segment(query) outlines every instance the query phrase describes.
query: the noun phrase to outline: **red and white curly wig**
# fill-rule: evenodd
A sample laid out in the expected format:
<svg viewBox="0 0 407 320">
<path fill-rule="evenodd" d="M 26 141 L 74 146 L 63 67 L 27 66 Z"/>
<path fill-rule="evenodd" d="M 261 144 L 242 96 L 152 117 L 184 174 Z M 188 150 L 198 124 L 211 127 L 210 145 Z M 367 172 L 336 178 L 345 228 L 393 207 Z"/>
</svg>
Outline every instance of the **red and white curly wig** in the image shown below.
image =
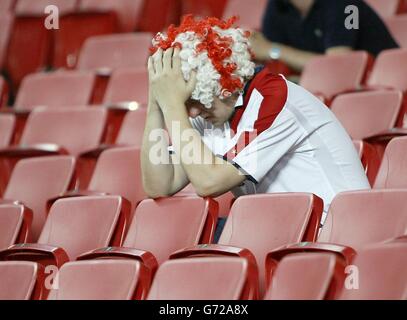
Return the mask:
<svg viewBox="0 0 407 320">
<path fill-rule="evenodd" d="M 179 47 L 183 75 L 185 80 L 188 81 L 192 71 L 197 72 L 197 84 L 191 98 L 200 102 L 207 108 L 211 108 L 215 97 L 226 98 L 237 92 L 242 91 L 246 81 L 253 76 L 255 67 L 249 45 L 249 39 L 250 33 L 239 28 L 233 27 L 237 19 L 235 16 L 225 22 L 216 18 L 195 19 L 192 15 L 188 15 L 183 18 L 180 27 L 170 26 L 165 34 L 159 33 L 153 38 L 151 52 L 155 53 L 159 48 L 164 49 Z"/>
</svg>

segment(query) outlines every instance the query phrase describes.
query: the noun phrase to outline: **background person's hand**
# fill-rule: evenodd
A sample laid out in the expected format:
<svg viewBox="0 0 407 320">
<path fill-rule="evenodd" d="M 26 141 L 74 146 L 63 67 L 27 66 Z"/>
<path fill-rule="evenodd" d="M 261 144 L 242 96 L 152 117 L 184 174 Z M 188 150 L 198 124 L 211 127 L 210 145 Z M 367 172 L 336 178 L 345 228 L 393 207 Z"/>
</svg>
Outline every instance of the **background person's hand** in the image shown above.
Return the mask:
<svg viewBox="0 0 407 320">
<path fill-rule="evenodd" d="M 150 88 L 152 95 L 160 107 L 164 111 L 168 109 L 168 108 L 181 107 L 185 108 L 185 103 L 191 96 L 196 84 L 196 73 L 193 72 L 189 81 L 185 81 L 181 69 L 181 60 L 179 56 L 180 51 L 177 47 L 176 49 L 170 48 L 164 52 L 161 48 L 149 59 L 148 64 Z"/>
<path fill-rule="evenodd" d="M 272 43 L 268 40 L 266 39 L 262 33 L 255 31 L 251 33 L 250 42 L 251 48 L 255 56 L 256 60 L 263 61 L 269 60 L 270 58 L 269 53 L 272 47 Z"/>
</svg>

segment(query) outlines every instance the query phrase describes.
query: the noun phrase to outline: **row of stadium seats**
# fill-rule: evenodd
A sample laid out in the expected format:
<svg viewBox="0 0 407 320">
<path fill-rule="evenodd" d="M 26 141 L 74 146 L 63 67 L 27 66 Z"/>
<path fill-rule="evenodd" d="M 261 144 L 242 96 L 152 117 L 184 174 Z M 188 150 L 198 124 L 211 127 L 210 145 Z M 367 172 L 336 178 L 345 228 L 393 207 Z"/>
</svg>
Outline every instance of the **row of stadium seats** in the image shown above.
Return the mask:
<svg viewBox="0 0 407 320">
<path fill-rule="evenodd" d="M 15 245 L 0 252 L 0 261 L 31 261 L 29 275 L 31 286 L 21 281 L 16 287 L 27 291 L 20 298 L 46 298 L 49 288 L 44 287 L 43 276 L 35 277 L 34 271 L 53 266 L 61 270 L 60 278 L 61 290 L 52 290 L 50 298 L 84 299 L 115 298 L 124 289 L 98 290 L 100 277 L 108 279 L 111 273 L 116 274 L 109 283 L 113 286 L 133 286 L 132 293 L 119 298 L 124 299 L 145 299 L 155 273 L 160 287 L 170 279 L 178 279 L 169 291 L 152 284 L 152 299 L 184 299 L 203 298 L 198 293 L 208 291 L 208 284 L 222 283 L 226 288 L 213 288 L 207 298 L 242 299 L 256 299 L 270 296 L 276 298 L 299 294 L 303 298 L 318 299 L 343 297 L 401 299 L 406 299 L 407 276 L 404 270 L 407 258 L 405 232 L 407 225 L 405 200 L 406 190 L 391 189 L 341 193 L 331 204 L 328 222 L 318 234 L 323 205 L 322 200 L 311 194 L 272 194 L 241 197 L 233 204 L 230 216 L 217 246 L 212 243 L 218 206 L 211 200 L 191 196 L 157 200 L 145 200 L 139 204 L 132 219 L 122 197 L 116 196 L 91 196 L 62 199 L 53 204 L 37 242 Z M 1 205 L 2 235 L 11 235 L 21 240 L 28 237 L 20 234 L 29 230 L 30 215 L 19 204 Z M 359 292 L 342 291 L 346 266 L 361 266 L 363 290 Z M 370 264 L 362 263 L 365 249 L 380 243 L 397 251 L 387 257 L 387 249 L 374 257 Z M 288 287 L 281 283 L 287 275 L 280 276 L 280 266 L 289 273 L 301 266 L 297 259 L 311 266 L 296 274 L 297 280 Z M 120 264 L 134 266 L 127 273 L 127 281 L 117 281 L 118 274 L 122 274 Z M 386 269 L 397 276 L 370 277 Z M 190 272 L 177 272 L 174 264 L 186 267 Z M 301 286 L 306 292 L 293 291 L 292 285 Z M 96 277 L 86 277 L 94 269 L 100 272 Z M 1 275 L 13 279 L 13 273 L 10 267 L 9 272 Z M 323 285 L 314 280 L 316 274 L 322 277 Z M 3 295 L 13 294 L 14 290 L 0 290 Z M 168 273 L 179 273 L 177 277 L 163 276 Z M 8 287 L 9 281 L 0 281 L 0 285 Z M 232 295 L 227 284 L 235 286 Z M 266 295 L 270 282 L 273 287 Z M 376 292 L 370 288 L 382 288 Z M 166 262 L 169 260 L 181 260 L 177 262 Z"/>
</svg>

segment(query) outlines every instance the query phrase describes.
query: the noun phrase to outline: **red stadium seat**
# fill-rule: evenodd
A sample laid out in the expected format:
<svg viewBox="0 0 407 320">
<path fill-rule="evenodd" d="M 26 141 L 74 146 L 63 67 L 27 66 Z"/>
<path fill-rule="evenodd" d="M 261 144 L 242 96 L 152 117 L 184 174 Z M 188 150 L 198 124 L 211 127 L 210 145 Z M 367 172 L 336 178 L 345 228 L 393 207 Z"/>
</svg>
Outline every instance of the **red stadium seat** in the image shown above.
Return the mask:
<svg viewBox="0 0 407 320">
<path fill-rule="evenodd" d="M 340 300 L 407 300 L 407 275 L 406 271 L 407 265 L 407 247 L 405 243 L 392 243 L 373 247 L 359 252 L 352 264 L 358 269 L 358 286 L 355 288 L 344 288 L 342 293 L 339 297 Z"/>
<path fill-rule="evenodd" d="M 407 204 L 405 201 L 407 194 L 407 190 L 371 190 L 367 191 L 362 191 L 346 192 L 338 194 L 332 203 L 325 223 L 323 227 L 317 243 L 305 243 L 295 244 L 283 247 L 270 253 L 267 258 L 267 263 L 270 270 L 275 267 L 276 261 L 280 261 L 285 255 L 301 252 L 322 252 L 335 253 L 344 260 L 347 265 L 351 263 L 356 253 L 361 250 L 370 245 L 383 242 L 407 234 Z"/>
<path fill-rule="evenodd" d="M 329 105 L 333 98 L 339 94 L 360 89 L 369 66 L 371 59 L 367 52 L 355 52 L 338 55 L 324 56 L 313 58 L 306 66 L 301 76 L 300 85 L 321 98 Z"/>
<path fill-rule="evenodd" d="M 159 269 L 152 284 L 152 287 L 147 300 L 244 300 L 249 299 L 245 293 L 245 284 L 248 277 L 249 270 L 247 260 L 237 257 L 215 258 L 206 258 L 182 259 L 165 262 Z"/>
<path fill-rule="evenodd" d="M 141 177 L 140 158 L 140 149 L 131 147 L 115 148 L 102 152 L 98 160 L 89 184 L 86 190 L 76 190 L 67 192 L 66 194 L 60 195 L 56 198 L 49 201 L 49 206 L 58 199 L 62 197 L 67 197 L 86 196 L 94 194 L 106 195 L 105 194 L 122 196 L 131 203 L 131 213 L 139 203 L 146 198 L 142 185 Z"/>
<path fill-rule="evenodd" d="M 402 93 L 398 91 L 390 91 L 380 90 L 378 91 L 373 91 L 356 93 L 344 94 L 337 97 L 331 105 L 331 109 L 349 134 L 353 140 L 362 140 L 371 136 L 382 132 L 394 128 L 401 110 L 402 98 Z"/>
<path fill-rule="evenodd" d="M 149 48 L 151 44 L 152 35 L 149 33 L 134 33 L 130 34 L 126 34 L 102 36 L 93 37 L 87 40 L 82 48 L 77 68 L 80 70 L 88 70 L 99 71 L 105 74 L 110 74 L 113 70 L 121 68 L 145 68 L 149 54 Z"/>
<path fill-rule="evenodd" d="M 46 206 L 47 200 L 64 192 L 70 187 L 74 172 L 75 164 L 74 158 L 69 156 L 56 156 L 52 157 L 33 158 L 19 161 L 13 171 L 11 177 L 4 194 L 3 198 L 8 200 L 21 202 L 29 208 L 33 210 L 34 215 L 31 230 L 31 241 L 36 241 L 38 238 L 46 219 Z M 0 199 L 0 204 L 3 202 Z"/>
<path fill-rule="evenodd" d="M 16 0 L 2 0 L 0 3 L 0 12 L 11 11 L 14 9 L 15 4 Z"/>
<path fill-rule="evenodd" d="M 266 9 L 267 4 L 268 0 L 257 0 L 253 1 L 239 0 L 228 0 L 224 13 L 223 17 L 227 19 L 233 16 L 238 16 L 240 19 L 238 25 L 244 28 L 247 28 L 255 30 L 260 30 L 264 13 Z"/>
<path fill-rule="evenodd" d="M 406 177 L 407 171 L 407 136 L 402 138 L 396 138 L 391 141 L 388 145 L 385 152 L 379 172 L 376 179 L 374 187 L 375 189 L 392 188 L 407 188 L 407 181 Z"/>
<path fill-rule="evenodd" d="M 18 87 L 23 78 L 28 74 L 37 72 L 46 68 L 50 63 L 52 44 L 53 29 L 48 29 L 44 27 L 45 9 L 48 5 L 55 5 L 58 9 L 59 18 L 76 11 L 77 0 L 39 0 L 35 1 L 27 0 L 19 0 L 16 5 L 15 10 L 15 19 L 13 29 L 10 40 L 6 68 L 12 81 L 14 90 Z M 31 52 L 27 56 L 27 47 Z"/>
<path fill-rule="evenodd" d="M 11 204 L 0 204 L 0 250 L 8 249 L 6 248 L 17 243 L 24 243 L 28 241 L 28 236 L 32 221 L 32 211 L 27 209 L 23 205 Z"/>
<path fill-rule="evenodd" d="M 390 17 L 395 15 L 399 12 L 400 6 L 401 5 L 400 0 L 385 0 L 387 1 L 379 0 L 366 0 L 367 4 L 373 8 L 382 18 L 385 18 Z"/>
<path fill-rule="evenodd" d="M 103 103 L 107 105 L 120 106 L 127 106 L 131 103 L 135 103 L 145 105 L 148 103 L 148 70 L 144 67 L 137 69 L 123 69 L 114 71 L 109 81 L 104 98 Z"/>
<path fill-rule="evenodd" d="M 199 1 L 193 0 L 182 0 L 182 15 L 191 14 L 195 16 L 204 17 L 213 17 L 222 18 L 228 0 L 203 0 Z"/>
<path fill-rule="evenodd" d="M 64 199 L 57 201 L 52 207 L 37 243 L 27 244 L 23 246 L 16 245 L 10 247 L 6 250 L 0 252 L 0 260 L 16 260 L 35 261 L 45 266 L 51 265 L 60 268 L 62 265 L 70 260 L 74 260 L 80 255 L 94 248 L 113 246 L 121 246 L 124 236 L 125 228 L 128 222 L 128 216 L 129 212 L 123 206 L 123 202 L 120 196 L 96 196 L 94 197 L 88 197 Z"/>
<path fill-rule="evenodd" d="M 116 13 L 118 20 L 119 28 L 120 32 L 130 32 L 135 31 L 138 26 L 143 4 L 143 0 L 117 0 L 113 1 L 109 0 L 81 0 L 80 4 L 79 9 L 82 13 L 95 12 L 105 12 L 112 11 Z"/>
<path fill-rule="evenodd" d="M 140 19 L 140 26 L 139 24 L 140 31 L 149 32 L 155 33 L 163 31 L 166 27 L 173 23 L 178 23 L 180 18 L 181 10 L 181 1 L 177 0 L 149 0 L 144 2 L 144 7 L 143 5 L 142 15 Z"/>
<path fill-rule="evenodd" d="M 128 112 L 125 117 L 120 131 L 116 140 L 116 145 L 129 145 L 139 147 L 141 147 L 143 138 L 147 110 L 143 108 L 139 108 L 138 110 Z"/>
<path fill-rule="evenodd" d="M 0 29 L 0 70 L 4 69 L 6 59 L 10 36 L 14 19 L 13 15 L 12 14 L 8 12 L 4 12 L 0 10 L 0 23 L 2 27 Z"/>
<path fill-rule="evenodd" d="M 58 288 L 51 291 L 47 300 L 127 300 L 140 299 L 147 294 L 148 287 L 144 286 L 142 265 L 138 261 L 124 260 L 99 260 L 97 261 L 83 261 L 67 263 L 61 269 L 59 273 L 58 284 Z"/>
<path fill-rule="evenodd" d="M 168 259 L 172 253 L 183 248 L 200 244 L 206 244 L 211 242 L 213 238 L 217 219 L 217 203 L 210 199 L 205 199 L 189 196 L 191 197 L 177 197 L 165 199 L 153 200 L 145 200 L 138 205 L 136 211 L 122 248 L 108 248 L 98 249 L 87 253 L 78 258 L 84 260 L 106 258 L 131 259 L 140 261 L 149 270 L 151 275 L 154 274 L 158 266 Z"/>
<path fill-rule="evenodd" d="M 278 248 L 286 244 L 295 243 L 299 241 L 312 241 L 316 239 L 322 214 L 323 204 L 321 199 L 311 194 L 289 193 L 285 194 L 270 194 L 239 197 L 233 205 L 231 212 L 219 241 L 219 245 L 192 248 L 183 250 L 172 255 L 173 259 L 203 254 L 216 255 L 237 255 L 247 258 L 250 263 L 252 282 L 260 278 L 260 295 L 263 296 L 265 291 L 265 274 L 264 265 L 266 254 L 273 248 Z M 259 278 L 256 273 L 257 265 L 259 270 Z"/>
<path fill-rule="evenodd" d="M 15 116 L 11 114 L 0 114 L 0 148 L 4 148 L 10 145 L 11 139 L 12 138 L 15 125 Z"/>
<path fill-rule="evenodd" d="M 375 148 L 367 142 L 359 140 L 354 140 L 353 142 L 361 160 L 362 164 L 371 186 L 374 184 L 381 162 L 381 158 L 379 154 Z"/>
<path fill-rule="evenodd" d="M 333 254 L 306 253 L 308 254 L 294 254 L 285 258 L 280 262 L 271 278 L 271 284 L 265 297 L 265 300 L 318 300 L 333 299 L 336 293 L 341 289 L 345 273 L 345 265 Z"/>
<path fill-rule="evenodd" d="M 15 102 L 14 109 L 20 109 L 31 110 L 39 106 L 54 107 L 84 106 L 90 104 L 91 102 L 95 78 L 94 74 L 90 72 L 59 71 L 52 73 L 39 73 L 30 75 L 25 78 L 22 83 Z"/>
<path fill-rule="evenodd" d="M 40 300 L 45 298 L 45 290 L 43 286 L 44 282 L 44 270 L 41 266 L 33 262 L 11 261 L 9 262 L 0 262 L 0 300 Z"/>
<path fill-rule="evenodd" d="M 391 17 L 386 19 L 386 24 L 394 38 L 402 48 L 407 48 L 407 14 L 403 14 L 405 15 Z"/>
</svg>

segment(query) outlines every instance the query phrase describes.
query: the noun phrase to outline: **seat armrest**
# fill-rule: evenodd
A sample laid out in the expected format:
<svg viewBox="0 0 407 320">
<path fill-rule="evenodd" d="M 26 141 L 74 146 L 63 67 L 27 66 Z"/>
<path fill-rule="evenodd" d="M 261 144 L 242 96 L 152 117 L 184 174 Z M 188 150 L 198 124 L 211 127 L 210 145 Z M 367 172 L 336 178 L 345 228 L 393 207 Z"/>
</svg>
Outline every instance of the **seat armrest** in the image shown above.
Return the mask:
<svg viewBox="0 0 407 320">
<path fill-rule="evenodd" d="M 5 250 L 0 252 L 0 260 L 3 261 L 15 260 L 20 261 L 31 261 L 39 263 L 45 267 L 50 266 L 56 266 L 58 269 L 67 262 L 70 260 L 66 252 L 61 248 L 55 246 L 40 244 L 20 244 L 14 245 Z"/>
</svg>

